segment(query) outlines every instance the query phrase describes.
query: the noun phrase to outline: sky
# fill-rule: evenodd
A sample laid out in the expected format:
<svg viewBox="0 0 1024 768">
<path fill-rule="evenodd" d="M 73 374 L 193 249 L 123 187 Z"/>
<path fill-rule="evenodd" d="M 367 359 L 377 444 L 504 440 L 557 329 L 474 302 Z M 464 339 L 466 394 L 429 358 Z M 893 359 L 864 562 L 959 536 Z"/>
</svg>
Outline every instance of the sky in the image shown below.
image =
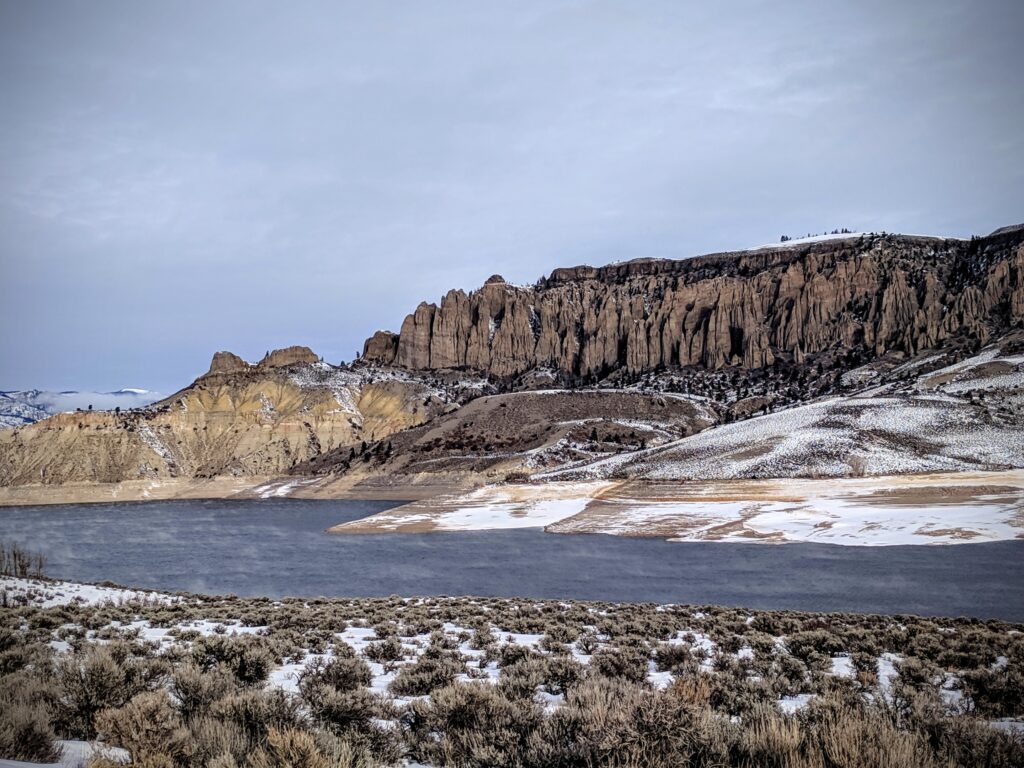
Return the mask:
<svg viewBox="0 0 1024 768">
<path fill-rule="evenodd" d="M 516 283 L 531 283 L 556 267 L 650 257 L 681 258 L 833 229 L 969 236 L 1024 221 L 1024 3 L 1017 0 L 659 2 L 655 0 L 511 2 L 38 2 L 0 1 L 0 388 L 177 390 L 205 370 L 214 351 L 227 348 L 253 361 L 272 348 L 305 343 L 330 362 L 351 360 L 374 329 L 394 329 L 421 300 L 437 301 L 449 288 L 474 289 L 495 272 Z"/>
</svg>

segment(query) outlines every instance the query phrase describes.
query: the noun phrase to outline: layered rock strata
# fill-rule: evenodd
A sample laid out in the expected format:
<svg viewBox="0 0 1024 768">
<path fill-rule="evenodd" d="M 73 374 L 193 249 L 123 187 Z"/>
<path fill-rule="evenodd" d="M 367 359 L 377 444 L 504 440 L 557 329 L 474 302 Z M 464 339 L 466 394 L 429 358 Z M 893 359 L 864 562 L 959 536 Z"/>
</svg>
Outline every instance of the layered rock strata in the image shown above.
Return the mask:
<svg viewBox="0 0 1024 768">
<path fill-rule="evenodd" d="M 512 286 L 496 275 L 477 291 L 450 290 L 438 304 L 422 303 L 404 321 L 398 334 L 380 330 L 364 343 L 364 361 L 414 370 L 471 369 L 502 378 L 545 367 L 589 380 L 622 368 L 634 373 L 684 366 L 760 368 L 781 360 L 798 363 L 821 352 L 841 350 L 869 358 L 895 351 L 911 354 L 939 346 L 950 337 L 965 336 L 981 343 L 1024 322 L 1024 229 L 1013 228 L 969 241 L 898 235 L 861 235 L 843 239 L 678 260 L 640 260 L 606 266 L 557 269 L 535 286 Z"/>
</svg>

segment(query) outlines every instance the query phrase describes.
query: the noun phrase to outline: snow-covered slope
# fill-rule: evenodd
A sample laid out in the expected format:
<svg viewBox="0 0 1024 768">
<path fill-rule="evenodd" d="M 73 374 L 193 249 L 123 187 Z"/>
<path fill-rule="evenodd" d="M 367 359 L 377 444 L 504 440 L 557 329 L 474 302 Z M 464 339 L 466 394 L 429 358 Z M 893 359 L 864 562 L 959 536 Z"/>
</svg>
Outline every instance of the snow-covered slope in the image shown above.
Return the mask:
<svg viewBox="0 0 1024 768">
<path fill-rule="evenodd" d="M 696 480 L 789 477 L 832 477 L 901 474 L 946 471 L 993 470 L 1024 467 L 1024 354 L 1004 354 L 996 346 L 954 364 L 917 375 L 910 382 L 890 382 L 847 396 L 834 396 L 738 422 L 721 425 L 649 450 L 623 454 L 582 466 L 534 475 L 534 479 L 554 480 L 626 478 L 660 480 Z"/>
<path fill-rule="evenodd" d="M 112 392 L 46 391 L 36 389 L 16 391 L 0 391 L 0 428 L 16 427 L 35 422 L 54 414 L 78 409 L 111 410 L 118 406 L 124 410 L 145 406 L 162 399 L 163 394 L 142 389 L 126 388 Z"/>
</svg>

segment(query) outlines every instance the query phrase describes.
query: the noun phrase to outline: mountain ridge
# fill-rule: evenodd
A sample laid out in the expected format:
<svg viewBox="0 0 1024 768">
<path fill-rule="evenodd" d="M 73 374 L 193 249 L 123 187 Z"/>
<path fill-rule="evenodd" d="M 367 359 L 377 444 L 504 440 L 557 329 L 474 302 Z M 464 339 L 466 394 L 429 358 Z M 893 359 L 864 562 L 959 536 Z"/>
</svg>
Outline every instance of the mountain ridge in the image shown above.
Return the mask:
<svg viewBox="0 0 1024 768">
<path fill-rule="evenodd" d="M 576 380 L 593 382 L 623 368 L 631 374 L 692 365 L 710 369 L 769 367 L 777 361 L 795 362 L 841 348 L 867 359 L 894 349 L 910 354 L 960 336 L 978 345 L 1019 324 L 1024 311 L 1024 230 L 1012 228 L 969 240 L 910 235 L 861 235 L 681 259 L 641 259 L 598 267 L 583 266 L 559 268 L 533 286 L 512 286 L 496 276 L 475 291 L 449 290 L 438 304 L 423 302 L 403 320 L 400 332 L 378 331 L 365 341 L 362 358 L 369 363 L 413 370 L 465 369 L 512 379 L 533 368 L 549 367 Z"/>
</svg>

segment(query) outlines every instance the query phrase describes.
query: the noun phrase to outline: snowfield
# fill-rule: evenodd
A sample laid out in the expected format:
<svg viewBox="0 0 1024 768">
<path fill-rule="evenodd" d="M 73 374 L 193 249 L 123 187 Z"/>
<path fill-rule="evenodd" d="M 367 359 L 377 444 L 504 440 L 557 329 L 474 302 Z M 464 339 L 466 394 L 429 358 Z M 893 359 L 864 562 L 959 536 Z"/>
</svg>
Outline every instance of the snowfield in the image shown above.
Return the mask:
<svg viewBox="0 0 1024 768">
<path fill-rule="evenodd" d="M 0 602 L 4 600 L 11 601 L 43 608 L 67 605 L 95 606 L 106 603 L 119 604 L 140 601 L 144 602 L 169 603 L 176 601 L 180 598 L 159 592 L 127 589 L 71 582 L 0 576 Z"/>
</svg>

